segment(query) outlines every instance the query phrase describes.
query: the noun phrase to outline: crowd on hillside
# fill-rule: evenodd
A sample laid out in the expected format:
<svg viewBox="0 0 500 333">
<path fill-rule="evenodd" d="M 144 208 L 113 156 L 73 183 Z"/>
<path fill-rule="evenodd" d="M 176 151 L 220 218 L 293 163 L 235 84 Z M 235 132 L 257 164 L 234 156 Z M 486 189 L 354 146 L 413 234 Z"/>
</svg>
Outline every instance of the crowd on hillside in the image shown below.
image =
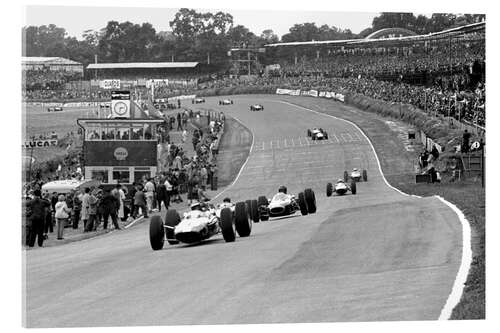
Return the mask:
<svg viewBox="0 0 500 333">
<path fill-rule="evenodd" d="M 65 88 L 65 83 L 83 78 L 81 73 L 58 70 L 40 69 L 38 70 L 27 70 L 23 71 L 23 81 L 25 84 L 26 90 L 60 90 Z"/>
</svg>

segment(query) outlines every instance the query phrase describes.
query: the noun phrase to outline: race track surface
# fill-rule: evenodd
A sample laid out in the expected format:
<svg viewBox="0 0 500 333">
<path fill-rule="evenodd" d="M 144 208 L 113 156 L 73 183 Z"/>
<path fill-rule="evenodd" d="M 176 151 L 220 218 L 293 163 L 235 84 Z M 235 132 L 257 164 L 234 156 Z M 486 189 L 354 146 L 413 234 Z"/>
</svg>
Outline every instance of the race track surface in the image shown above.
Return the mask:
<svg viewBox="0 0 500 333">
<path fill-rule="evenodd" d="M 127 230 L 62 246 L 26 251 L 26 326 L 32 327 L 112 326 L 184 324 L 275 323 L 395 320 L 437 320 L 451 291 L 460 264 L 462 248 L 461 224 L 453 211 L 435 198 L 418 198 L 406 196 L 387 186 L 380 172 L 375 155 L 368 141 L 354 126 L 344 121 L 281 102 L 275 97 L 233 96 L 235 105 L 218 107 L 218 97 L 209 98 L 200 107 L 218 109 L 239 120 L 254 133 L 254 142 L 249 158 L 236 182 L 217 197 L 216 204 L 228 195 L 234 201 L 256 198 L 260 195 L 272 196 L 282 183 L 294 195 L 310 186 L 315 192 L 318 206 L 317 214 L 272 219 L 253 225 L 251 236 L 226 244 L 220 235 L 199 245 L 166 246 L 160 251 L 152 251 L 149 244 L 148 223 L 139 224 Z M 368 182 L 358 183 L 358 194 L 327 198 L 325 192 L 326 183 L 342 177 L 344 171 L 354 167 L 368 170 Z M 319 126 L 329 131 L 330 140 L 314 143 L 306 137 L 306 129 Z M 262 103 L 266 109 L 262 112 L 249 112 L 249 104 Z"/>
</svg>

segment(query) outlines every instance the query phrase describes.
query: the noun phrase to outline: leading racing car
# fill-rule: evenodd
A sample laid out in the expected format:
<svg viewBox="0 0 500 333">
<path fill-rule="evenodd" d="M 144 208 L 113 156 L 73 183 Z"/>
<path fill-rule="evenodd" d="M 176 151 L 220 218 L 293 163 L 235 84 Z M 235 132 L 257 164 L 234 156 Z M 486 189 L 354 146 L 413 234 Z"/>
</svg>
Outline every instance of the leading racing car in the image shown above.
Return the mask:
<svg viewBox="0 0 500 333">
<path fill-rule="evenodd" d="M 200 97 L 195 97 L 197 98 L 192 99 L 192 104 L 196 104 L 205 103 L 205 99 Z"/>
<path fill-rule="evenodd" d="M 164 222 L 160 216 L 153 216 L 150 221 L 150 228 L 149 233 L 151 246 L 153 250 L 162 250 L 165 239 L 171 246 L 180 242 L 189 244 L 201 242 L 221 232 L 226 243 L 235 241 L 235 229 L 240 237 L 247 237 L 251 234 L 252 222 L 249 218 L 250 212 L 245 202 L 239 202 L 233 205 L 227 197 L 223 203 L 216 207 L 211 204 L 195 202 L 191 205 L 191 211 L 185 212 L 181 218 L 176 209 L 168 209 L 165 218 Z"/>
<path fill-rule="evenodd" d="M 264 109 L 263 105 L 257 104 L 252 105 L 250 107 L 250 111 L 263 111 Z"/>
<path fill-rule="evenodd" d="M 63 108 L 59 106 L 55 106 L 57 107 L 49 107 L 47 110 L 47 112 L 54 112 L 63 111 Z"/>
<path fill-rule="evenodd" d="M 260 196 L 257 201 L 260 220 L 266 221 L 271 217 L 285 216 L 293 214 L 297 211 L 300 211 L 302 215 L 312 214 L 316 212 L 316 203 L 315 194 L 313 190 L 309 188 L 299 193 L 297 197 L 291 194 L 287 194 L 287 188 L 284 186 L 280 186 L 277 194 L 274 195 L 272 199 L 268 199 L 264 196 Z"/>
<path fill-rule="evenodd" d="M 367 172 L 364 168 L 362 171 L 362 173 L 357 169 L 359 168 L 353 168 L 353 169 L 350 175 L 347 171 L 344 171 L 344 180 L 346 183 L 350 179 L 354 180 L 356 182 L 364 181 L 365 183 L 367 180 Z"/>
<path fill-rule="evenodd" d="M 219 105 L 231 105 L 233 104 L 233 100 L 227 99 L 223 99 L 225 100 L 219 100 Z"/>
<path fill-rule="evenodd" d="M 312 130 L 310 129 L 307 130 L 307 135 L 309 138 L 310 136 L 312 140 L 327 140 L 328 138 L 328 133 L 324 130 L 321 128 L 313 128 Z"/>
<path fill-rule="evenodd" d="M 326 193 L 327 197 L 331 197 L 334 192 L 338 195 L 343 195 L 347 193 L 349 191 L 354 195 L 355 195 L 357 191 L 356 187 L 356 183 L 353 179 L 350 184 L 349 186 L 343 179 L 338 179 L 334 186 L 331 182 L 327 183 L 326 189 Z"/>
</svg>

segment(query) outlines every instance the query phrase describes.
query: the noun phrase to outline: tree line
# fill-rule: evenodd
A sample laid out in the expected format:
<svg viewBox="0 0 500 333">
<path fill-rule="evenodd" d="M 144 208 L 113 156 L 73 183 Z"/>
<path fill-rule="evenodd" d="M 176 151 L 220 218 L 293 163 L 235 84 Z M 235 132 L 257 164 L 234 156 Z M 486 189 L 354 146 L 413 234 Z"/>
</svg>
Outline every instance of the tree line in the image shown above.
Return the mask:
<svg viewBox="0 0 500 333">
<path fill-rule="evenodd" d="M 227 52 L 230 48 L 250 46 L 261 47 L 267 43 L 350 39 L 363 38 L 375 31 L 385 28 L 396 27 L 409 29 L 419 34 L 425 34 L 484 20 L 485 14 L 433 14 L 430 18 L 423 15 L 416 16 L 412 13 L 382 13 L 373 19 L 372 26 L 365 29 L 358 34 L 354 34 L 350 30 L 326 25 L 318 26 L 314 23 L 295 24 L 280 38 L 269 28 L 257 35 L 242 25 L 235 25 L 232 15 L 221 11 L 214 13 L 198 11 L 182 7 L 169 23 L 172 30 L 168 32 L 157 32 L 150 23 L 136 24 L 128 21 L 124 22 L 110 21 L 100 30 L 86 30 L 80 39 L 68 36 L 66 30 L 53 24 L 38 26 L 27 26 L 22 28 L 23 56 L 65 57 L 84 64 L 93 63 L 96 56 L 99 62 L 148 62 L 171 61 L 195 61 L 214 64 L 221 64 L 228 61 Z"/>
</svg>

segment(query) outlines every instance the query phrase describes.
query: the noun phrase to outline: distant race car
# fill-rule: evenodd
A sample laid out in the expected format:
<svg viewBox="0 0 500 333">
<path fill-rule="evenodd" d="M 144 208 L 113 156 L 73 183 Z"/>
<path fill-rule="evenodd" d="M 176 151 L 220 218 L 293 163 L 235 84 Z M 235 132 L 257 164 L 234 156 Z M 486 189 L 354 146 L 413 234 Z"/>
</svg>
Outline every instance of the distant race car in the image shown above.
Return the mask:
<svg viewBox="0 0 500 333">
<path fill-rule="evenodd" d="M 227 99 L 223 99 L 225 100 L 219 100 L 219 105 L 231 105 L 233 104 L 233 100 Z"/>
<path fill-rule="evenodd" d="M 350 175 L 349 175 L 347 171 L 344 171 L 344 181 L 346 182 L 350 179 L 354 180 L 356 182 L 365 181 L 366 183 L 367 179 L 367 172 L 364 168 L 362 171 L 362 174 L 357 168 L 353 168 L 353 169 Z"/>
<path fill-rule="evenodd" d="M 158 215 L 151 217 L 149 234 L 151 246 L 153 250 L 162 250 L 165 239 L 171 246 L 180 242 L 189 244 L 201 242 L 221 232 L 225 242 L 233 242 L 235 239 L 235 229 L 240 237 L 247 237 L 251 234 L 252 224 L 249 209 L 245 202 L 239 202 L 235 204 L 225 202 L 216 207 L 214 205 L 205 203 L 195 203 L 191 205 L 191 211 L 184 212 L 182 219 L 176 209 L 168 209 L 165 217 L 165 221 Z"/>
<path fill-rule="evenodd" d="M 252 105 L 250 107 L 250 111 L 263 111 L 264 109 L 263 105 L 257 104 Z"/>
<path fill-rule="evenodd" d="M 192 100 L 192 104 L 196 104 L 205 103 L 205 99 L 200 97 L 198 97 L 193 99 Z"/>
<path fill-rule="evenodd" d="M 327 140 L 328 138 L 328 133 L 324 130 L 321 128 L 315 128 L 311 129 L 308 129 L 307 131 L 307 135 L 309 138 L 310 136 L 312 140 Z"/>
<path fill-rule="evenodd" d="M 338 195 L 343 195 L 347 193 L 349 190 L 354 196 L 356 193 L 356 183 L 353 179 L 350 184 L 349 186 L 344 180 L 340 179 L 334 184 L 333 184 L 329 182 L 326 187 L 326 193 L 327 197 L 331 197 L 334 192 Z"/>
<path fill-rule="evenodd" d="M 261 221 L 266 221 L 271 217 L 285 216 L 293 214 L 297 211 L 300 211 L 302 215 L 312 214 L 316 212 L 316 203 L 315 194 L 313 190 L 309 188 L 299 193 L 297 197 L 295 195 L 287 194 L 287 190 L 285 186 L 280 186 L 278 193 L 273 196 L 272 199 L 268 199 L 264 196 L 260 196 L 257 201 L 260 218 Z"/>
<path fill-rule="evenodd" d="M 49 107 L 47 110 L 47 112 L 54 112 L 63 111 L 63 108 L 61 107 Z"/>
</svg>

